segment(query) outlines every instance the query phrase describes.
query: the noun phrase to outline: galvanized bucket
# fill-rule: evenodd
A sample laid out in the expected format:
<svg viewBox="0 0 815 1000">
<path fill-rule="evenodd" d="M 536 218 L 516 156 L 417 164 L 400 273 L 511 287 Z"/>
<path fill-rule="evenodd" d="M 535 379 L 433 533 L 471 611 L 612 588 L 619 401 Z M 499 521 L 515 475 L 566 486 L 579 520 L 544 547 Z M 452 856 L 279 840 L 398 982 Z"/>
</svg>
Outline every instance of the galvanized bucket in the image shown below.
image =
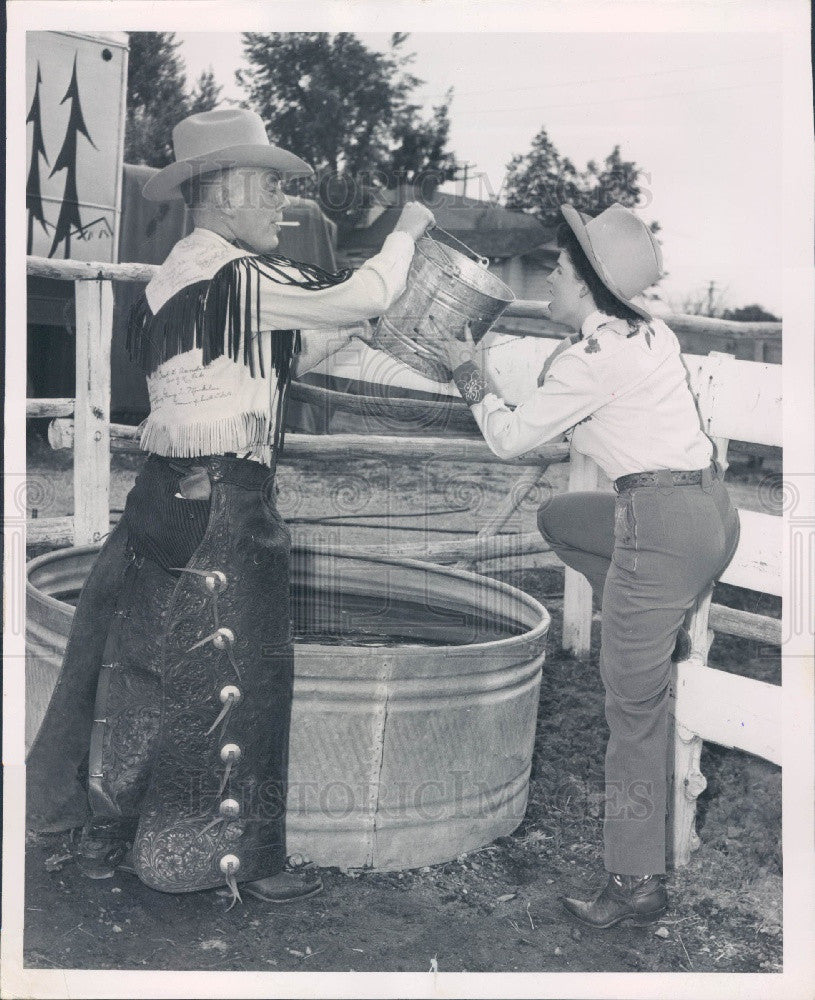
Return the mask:
<svg viewBox="0 0 815 1000">
<path fill-rule="evenodd" d="M 503 281 L 488 272 L 484 257 L 474 261 L 447 246 L 426 237 L 417 242 L 407 279 L 406 290 L 378 321 L 371 345 L 384 351 L 436 382 L 449 382 L 452 372 L 425 350 L 423 345 L 451 333 L 461 339 L 466 322 L 470 321 L 473 340 L 477 343 L 516 296 Z"/>
</svg>

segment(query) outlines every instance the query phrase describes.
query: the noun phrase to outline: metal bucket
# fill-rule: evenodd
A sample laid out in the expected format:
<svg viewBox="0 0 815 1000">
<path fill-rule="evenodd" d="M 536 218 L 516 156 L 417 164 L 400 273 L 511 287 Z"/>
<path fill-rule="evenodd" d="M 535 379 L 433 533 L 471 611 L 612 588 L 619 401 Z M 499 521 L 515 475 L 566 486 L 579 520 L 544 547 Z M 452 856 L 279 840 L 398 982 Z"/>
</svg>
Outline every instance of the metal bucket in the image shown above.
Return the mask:
<svg viewBox="0 0 815 1000">
<path fill-rule="evenodd" d="M 406 290 L 378 321 L 371 345 L 384 351 L 436 382 L 449 382 L 452 374 L 448 368 L 423 350 L 423 343 L 436 341 L 445 333 L 452 333 L 461 339 L 466 321 L 470 322 L 473 339 L 477 343 L 516 296 L 502 280 L 489 273 L 484 263 L 476 263 L 457 251 L 426 237 L 417 242 L 407 279 Z"/>
<path fill-rule="evenodd" d="M 391 870 L 444 862 L 514 831 L 524 816 L 534 743 L 541 671 L 550 619 L 544 607 L 524 592 L 483 576 L 420 562 L 352 552 L 295 540 L 291 551 L 295 640 L 295 676 L 288 778 L 287 841 L 289 851 L 309 854 L 320 865 Z M 27 566 L 26 742 L 34 738 L 59 673 L 74 610 L 72 604 L 100 549 L 96 546 L 61 550 L 33 559 Z"/>
</svg>

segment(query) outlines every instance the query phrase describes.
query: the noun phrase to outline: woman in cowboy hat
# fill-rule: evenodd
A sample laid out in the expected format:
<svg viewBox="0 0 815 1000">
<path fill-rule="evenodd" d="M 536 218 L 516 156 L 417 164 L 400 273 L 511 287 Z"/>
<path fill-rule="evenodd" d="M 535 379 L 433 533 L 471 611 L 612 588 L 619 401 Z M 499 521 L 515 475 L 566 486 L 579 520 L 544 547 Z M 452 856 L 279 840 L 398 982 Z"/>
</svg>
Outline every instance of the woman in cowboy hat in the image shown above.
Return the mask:
<svg viewBox="0 0 815 1000">
<path fill-rule="evenodd" d="M 602 605 L 600 669 L 606 692 L 606 717 L 610 731 L 605 768 L 604 862 L 610 878 L 601 893 L 589 902 L 564 897 L 563 904 L 574 917 L 593 927 L 609 927 L 623 920 L 645 923 L 655 920 L 668 908 L 664 882 L 668 705 L 672 655 L 681 655 L 684 616 L 695 600 L 726 567 L 738 542 L 738 518 L 713 459 L 713 446 L 702 430 L 675 334 L 635 299 L 661 276 L 661 254 L 653 235 L 632 211 L 615 203 L 593 219 L 564 204 L 558 238 L 561 253 L 549 281 L 551 318 L 577 331 L 550 356 L 534 392 L 512 411 L 490 389 L 477 362 L 477 350 L 467 330 L 463 342 L 450 338 L 439 345 L 439 359 L 447 363 L 489 446 L 500 457 L 510 459 L 567 432 L 573 449 L 591 457 L 614 482 L 615 494 L 591 492 L 558 495 L 538 511 L 539 529 L 561 560 L 587 577 Z"/>
<path fill-rule="evenodd" d="M 289 585 L 289 533 L 275 509 L 274 469 L 283 441 L 284 399 L 292 370 L 306 369 L 345 344 L 402 293 L 416 240 L 433 221 L 432 213 L 414 202 L 407 205 L 381 252 L 355 271 L 333 274 L 274 255 L 286 199 L 281 183 L 312 170 L 295 154 L 269 144 L 261 118 L 249 110 L 217 110 L 186 117 L 173 131 L 175 162 L 155 174 L 144 188 L 145 197 L 158 201 L 186 198 L 196 224 L 192 233 L 177 244 L 151 281 L 131 318 L 127 347 L 146 373 L 151 407 L 140 438 L 148 459 L 81 593 L 57 686 L 28 761 L 28 822 L 35 829 L 53 831 L 82 826 L 77 861 L 90 878 L 110 877 L 133 839 L 131 867 L 145 884 L 162 891 L 185 892 L 227 884 L 235 901 L 242 892 L 275 904 L 318 892 L 318 878 L 285 870 L 286 769 L 293 679 Z"/>
</svg>

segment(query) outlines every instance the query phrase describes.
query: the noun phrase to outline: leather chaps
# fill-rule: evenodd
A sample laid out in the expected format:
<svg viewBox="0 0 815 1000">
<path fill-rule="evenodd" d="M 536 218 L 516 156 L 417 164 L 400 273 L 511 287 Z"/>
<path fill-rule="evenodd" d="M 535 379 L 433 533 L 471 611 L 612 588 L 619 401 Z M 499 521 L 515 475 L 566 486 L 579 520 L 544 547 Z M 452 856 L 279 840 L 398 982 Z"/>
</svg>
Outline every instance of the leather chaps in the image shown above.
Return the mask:
<svg viewBox="0 0 815 1000">
<path fill-rule="evenodd" d="M 139 820 L 132 854 L 137 874 L 144 883 L 160 891 L 186 892 L 273 875 L 285 865 L 285 796 L 293 675 L 289 581 L 289 532 L 275 509 L 271 472 L 263 465 L 227 456 L 179 460 L 150 456 L 128 499 L 123 518 L 103 548 L 79 599 L 60 678 L 27 764 L 29 827 L 53 830 L 73 826 L 90 816 Z M 178 493 L 179 483 L 192 465 L 207 470 L 209 499 L 186 499 Z"/>
</svg>

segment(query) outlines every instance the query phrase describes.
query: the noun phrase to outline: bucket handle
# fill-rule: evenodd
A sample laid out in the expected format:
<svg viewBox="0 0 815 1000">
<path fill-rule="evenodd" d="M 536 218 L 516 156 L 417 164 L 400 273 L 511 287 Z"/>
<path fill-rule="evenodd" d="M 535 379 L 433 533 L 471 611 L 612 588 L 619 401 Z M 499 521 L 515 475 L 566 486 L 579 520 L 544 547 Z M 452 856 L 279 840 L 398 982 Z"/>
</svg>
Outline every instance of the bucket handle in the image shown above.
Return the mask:
<svg viewBox="0 0 815 1000">
<path fill-rule="evenodd" d="M 429 228 L 437 230 L 459 245 L 461 248 L 474 257 L 476 262 L 481 266 L 485 268 L 489 267 L 489 258 L 480 255 L 466 245 L 450 233 L 445 230 L 436 223 Z M 436 244 L 443 247 L 443 244 Z"/>
</svg>

